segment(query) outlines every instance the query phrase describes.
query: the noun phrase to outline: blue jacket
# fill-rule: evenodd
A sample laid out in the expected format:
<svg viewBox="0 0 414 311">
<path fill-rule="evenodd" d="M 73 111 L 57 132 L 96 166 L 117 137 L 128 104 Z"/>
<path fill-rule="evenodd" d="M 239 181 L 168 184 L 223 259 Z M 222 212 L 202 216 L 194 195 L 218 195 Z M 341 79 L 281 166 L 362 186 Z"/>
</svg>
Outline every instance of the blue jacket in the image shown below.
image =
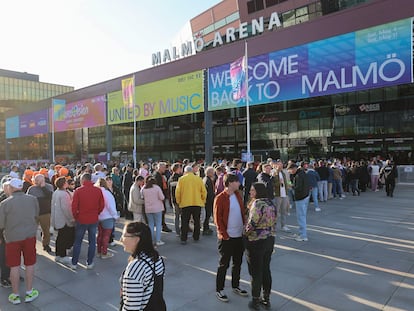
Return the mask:
<svg viewBox="0 0 414 311">
<path fill-rule="evenodd" d="M 320 179 L 319 173 L 312 169 L 308 169 L 306 173 L 308 175 L 308 179 L 311 187 L 313 188 L 317 188 L 317 182 L 321 180 Z"/>
</svg>

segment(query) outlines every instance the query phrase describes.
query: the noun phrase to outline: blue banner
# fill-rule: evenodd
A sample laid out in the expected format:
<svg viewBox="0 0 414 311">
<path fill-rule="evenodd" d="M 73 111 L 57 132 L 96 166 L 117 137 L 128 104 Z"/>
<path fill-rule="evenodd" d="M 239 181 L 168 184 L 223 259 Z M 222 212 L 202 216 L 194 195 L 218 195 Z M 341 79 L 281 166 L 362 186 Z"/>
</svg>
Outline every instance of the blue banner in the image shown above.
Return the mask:
<svg viewBox="0 0 414 311">
<path fill-rule="evenodd" d="M 302 45 L 249 58 L 248 63 L 248 93 L 249 105 L 255 105 L 355 91 L 409 83 L 413 82 L 412 47 L 412 18 L 402 20 Z M 209 68 L 208 79 L 208 109 L 211 111 L 246 106 L 246 98 L 233 98 L 232 93 L 232 84 L 229 64 Z"/>
<path fill-rule="evenodd" d="M 19 116 L 15 116 L 6 119 L 6 139 L 17 138 L 19 137 Z"/>
</svg>

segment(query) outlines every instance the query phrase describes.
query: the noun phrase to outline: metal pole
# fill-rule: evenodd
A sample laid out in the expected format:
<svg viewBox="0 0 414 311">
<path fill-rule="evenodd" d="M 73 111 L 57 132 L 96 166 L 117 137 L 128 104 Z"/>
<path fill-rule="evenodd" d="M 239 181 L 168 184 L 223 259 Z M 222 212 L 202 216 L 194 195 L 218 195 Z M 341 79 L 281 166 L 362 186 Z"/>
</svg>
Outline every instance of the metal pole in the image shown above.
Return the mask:
<svg viewBox="0 0 414 311">
<path fill-rule="evenodd" d="M 246 95 L 246 122 L 247 150 L 247 154 L 249 159 L 247 160 L 251 161 L 253 160 L 251 155 L 250 136 L 250 121 L 249 100 L 249 95 L 248 74 L 248 56 L 247 43 L 247 39 L 245 42 L 245 71 L 246 69 L 245 75 Z"/>
<path fill-rule="evenodd" d="M 55 112 L 54 105 L 54 101 L 52 98 L 52 163 L 55 163 L 55 143 L 54 126 L 54 116 Z"/>
<path fill-rule="evenodd" d="M 137 168 L 137 157 L 136 138 L 137 135 L 136 130 L 136 109 L 135 90 L 135 73 L 133 76 L 133 107 L 134 111 L 133 115 L 134 117 L 133 123 L 134 121 L 133 127 L 134 125 L 134 147 L 133 154 L 134 164 L 134 168 Z"/>
</svg>

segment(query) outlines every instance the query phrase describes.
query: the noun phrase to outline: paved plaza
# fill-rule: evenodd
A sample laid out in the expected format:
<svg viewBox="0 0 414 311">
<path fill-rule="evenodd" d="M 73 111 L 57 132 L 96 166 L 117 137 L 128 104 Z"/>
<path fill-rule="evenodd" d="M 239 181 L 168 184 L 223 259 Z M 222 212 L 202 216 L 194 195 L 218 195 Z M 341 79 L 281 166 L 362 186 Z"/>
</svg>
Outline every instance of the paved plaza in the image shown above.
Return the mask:
<svg viewBox="0 0 414 311">
<path fill-rule="evenodd" d="M 363 192 L 360 197 L 349 195 L 343 200 L 330 200 L 326 203 L 321 204 L 322 212 L 316 213 L 311 203 L 308 213 L 308 232 L 309 242 L 295 242 L 291 234 L 278 233 L 271 265 L 273 280 L 271 300 L 272 310 L 289 311 L 312 310 L 387 310 L 391 311 L 414 310 L 414 186 L 400 186 L 396 189 L 394 198 L 387 197 L 384 192 Z M 79 269 L 73 271 L 54 262 L 54 257 L 43 251 L 38 241 L 38 260 L 35 271 L 34 285 L 40 292 L 39 298 L 33 302 L 14 306 L 6 300 L 11 289 L 0 288 L 0 310 L 57 310 L 61 311 L 70 310 L 98 311 L 118 310 L 119 296 L 119 277 L 125 266 L 128 258 L 120 244 L 110 249 L 116 256 L 104 260 L 96 258 L 95 270 L 85 270 L 87 243 L 83 243 Z M 215 274 L 218 260 L 216 235 L 203 237 L 196 244 L 190 237 L 188 245 L 181 245 L 175 233 L 162 234 L 162 240 L 167 243 L 159 248 L 160 253 L 165 256 L 166 270 L 164 293 L 168 310 L 185 311 L 206 311 L 247 310 L 248 298 L 237 296 L 231 292 L 229 278 L 226 282 L 226 291 L 230 300 L 227 304 L 219 301 L 215 298 Z M 246 260 L 243 261 L 241 286 L 250 291 Z M 294 210 L 287 221 L 293 230 L 297 229 Z M 121 235 L 123 220 L 117 224 L 117 238 Z M 168 215 L 167 221 L 173 229 L 173 215 Z M 20 290 L 23 296 L 24 288 L 22 283 Z"/>
</svg>

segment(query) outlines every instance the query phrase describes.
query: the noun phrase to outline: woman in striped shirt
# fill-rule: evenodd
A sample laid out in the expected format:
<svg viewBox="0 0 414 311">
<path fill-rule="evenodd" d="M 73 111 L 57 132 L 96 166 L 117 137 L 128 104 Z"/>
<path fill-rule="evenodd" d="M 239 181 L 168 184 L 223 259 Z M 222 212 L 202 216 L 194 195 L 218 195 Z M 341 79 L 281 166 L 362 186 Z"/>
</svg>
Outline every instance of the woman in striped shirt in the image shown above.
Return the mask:
<svg viewBox="0 0 414 311">
<path fill-rule="evenodd" d="M 124 250 L 131 254 L 128 264 L 121 277 L 121 306 L 120 310 L 125 311 L 129 310 L 162 311 L 166 311 L 166 305 L 163 296 L 163 279 L 165 271 L 165 266 L 163 260 L 153 246 L 151 234 L 149 227 L 145 224 L 141 222 L 133 222 L 125 225 L 121 240 L 124 246 Z"/>
</svg>

